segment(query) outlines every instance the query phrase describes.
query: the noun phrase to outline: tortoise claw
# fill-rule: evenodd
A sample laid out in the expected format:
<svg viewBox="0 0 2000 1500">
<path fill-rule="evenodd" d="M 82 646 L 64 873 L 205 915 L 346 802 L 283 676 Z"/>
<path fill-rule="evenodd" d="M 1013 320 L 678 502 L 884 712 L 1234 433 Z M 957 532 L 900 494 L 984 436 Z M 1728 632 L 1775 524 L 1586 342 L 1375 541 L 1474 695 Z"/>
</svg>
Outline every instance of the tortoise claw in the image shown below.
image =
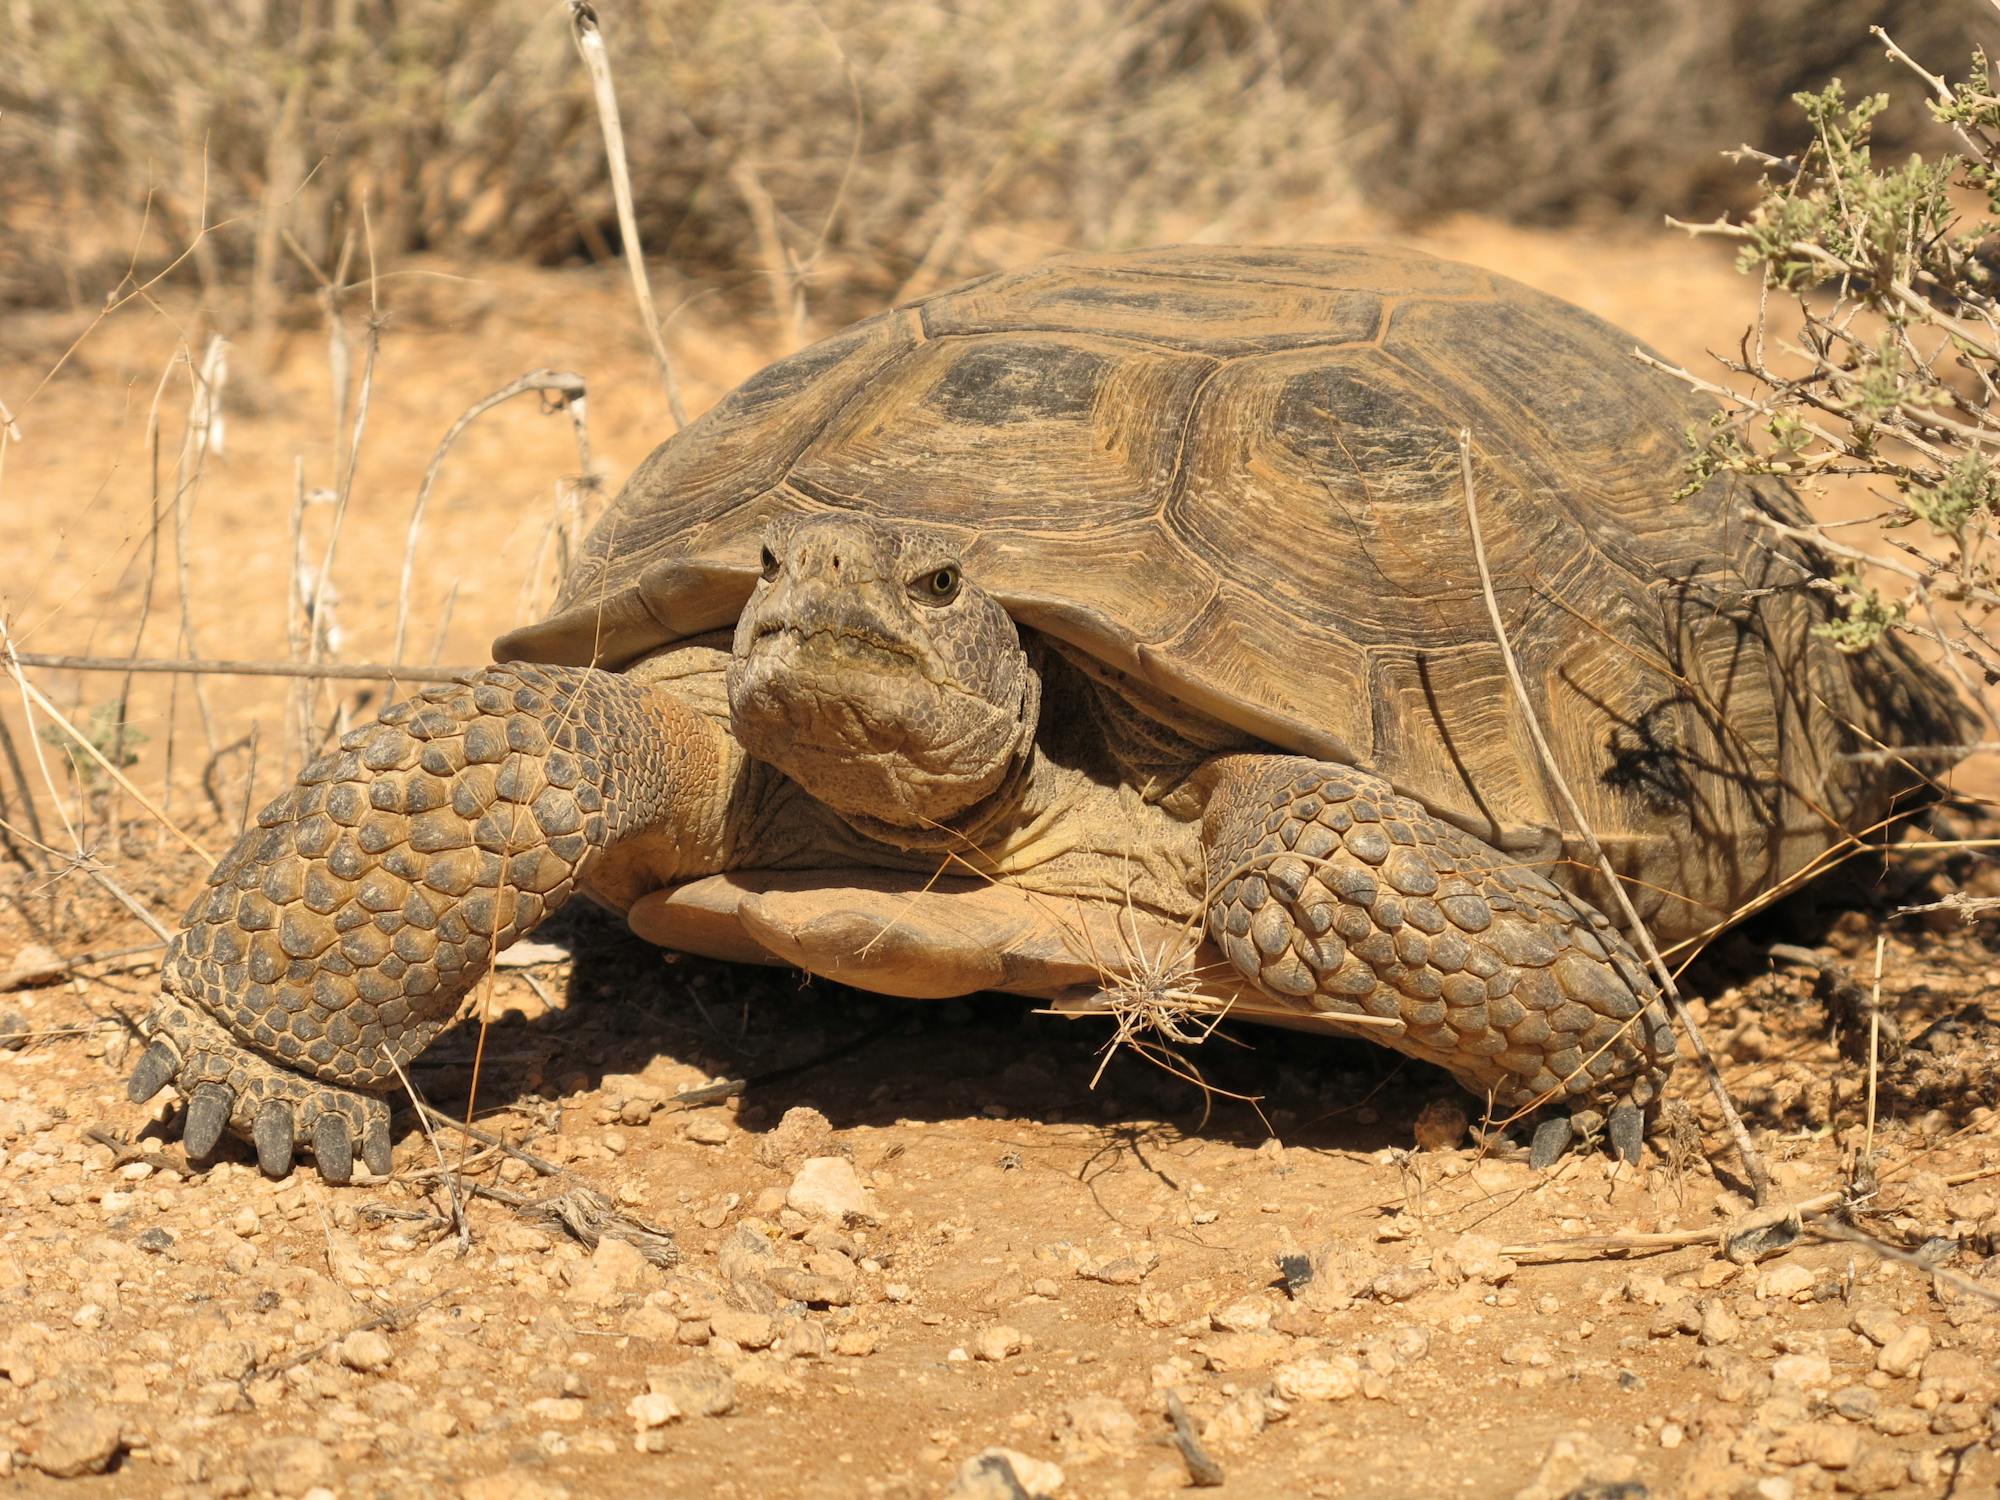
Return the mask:
<svg viewBox="0 0 2000 1500">
<path fill-rule="evenodd" d="M 351 1181 L 354 1155 L 351 1133 L 346 1120 L 339 1115 L 328 1113 L 319 1116 L 313 1127 L 312 1144 L 314 1157 L 323 1179 L 332 1184 L 343 1185 Z"/>
<path fill-rule="evenodd" d="M 1644 1118 L 1640 1108 L 1630 1104 L 1619 1104 L 1611 1110 L 1608 1117 L 1608 1138 L 1614 1157 L 1636 1166 L 1640 1161 L 1644 1132 Z"/>
<path fill-rule="evenodd" d="M 179 1070 L 180 1059 L 177 1053 L 163 1041 L 154 1040 L 149 1045 L 131 1074 L 127 1086 L 127 1098 L 134 1103 L 145 1103 L 175 1078 Z"/>
<path fill-rule="evenodd" d="M 263 1104 L 256 1117 L 252 1132 L 261 1170 L 270 1178 L 282 1178 L 291 1170 L 294 1148 L 294 1114 L 290 1104 L 278 1099 L 272 1099 Z"/>
<path fill-rule="evenodd" d="M 1530 1167 L 1535 1170 L 1545 1170 L 1557 1161 L 1568 1146 L 1574 1134 L 1574 1128 L 1570 1117 L 1566 1114 L 1547 1118 L 1537 1125 L 1533 1134 L 1530 1152 Z"/>
<path fill-rule="evenodd" d="M 369 1111 L 361 1145 L 362 1158 L 370 1173 L 378 1177 L 388 1177 L 392 1170 L 392 1146 L 389 1126 L 390 1112 L 385 1102 L 377 1109 Z"/>
<path fill-rule="evenodd" d="M 234 1103 L 234 1092 L 222 1084 L 205 1082 L 196 1086 L 189 1100 L 183 1131 L 183 1142 L 190 1159 L 204 1160 L 212 1154 L 228 1123 Z"/>
</svg>

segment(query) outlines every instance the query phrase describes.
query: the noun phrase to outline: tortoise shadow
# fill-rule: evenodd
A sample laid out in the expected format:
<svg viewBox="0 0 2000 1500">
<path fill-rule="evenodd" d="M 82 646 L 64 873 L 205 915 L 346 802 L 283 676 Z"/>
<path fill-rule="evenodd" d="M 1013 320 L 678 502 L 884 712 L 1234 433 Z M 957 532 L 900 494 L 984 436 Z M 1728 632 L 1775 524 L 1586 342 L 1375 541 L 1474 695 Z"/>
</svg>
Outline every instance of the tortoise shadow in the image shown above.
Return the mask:
<svg viewBox="0 0 2000 1500">
<path fill-rule="evenodd" d="M 755 1135 L 772 1129 L 790 1107 L 811 1106 L 837 1128 L 1004 1118 L 1149 1131 L 1254 1147 L 1274 1134 L 1292 1148 L 1361 1153 L 1412 1146 L 1416 1115 L 1435 1098 L 1457 1099 L 1475 1121 L 1480 1108 L 1445 1072 L 1363 1041 L 1252 1024 L 1229 1026 L 1182 1057 L 1198 1067 L 1206 1088 L 1124 1048 L 1106 1061 L 1109 1022 L 1037 1013 L 1036 1002 L 1004 994 L 922 1002 L 874 995 L 781 969 L 728 964 L 667 953 L 633 936 L 620 919 L 580 903 L 555 917 L 542 933 L 570 949 L 560 1006 L 533 1016 L 509 1015 L 488 1031 L 478 1087 L 481 1107 L 597 1091 L 609 1075 L 639 1073 L 663 1057 L 714 1078 L 744 1080 L 736 1120 Z M 1929 874 L 1854 862 L 1722 937 L 1682 975 L 1686 993 L 1713 997 L 1771 972 L 1773 944 L 1807 944 L 1839 964 L 1837 925 L 1844 913 L 1861 913 L 1875 931 Z M 466 1099 L 478 1029 L 461 1025 L 439 1040 L 412 1069 L 428 1098 L 448 1109 Z M 1884 1073 L 1884 1108 L 1938 1109 L 1958 1123 L 1979 1094 Z M 1990 1015 L 1945 1017 L 1920 1044 L 2000 1050 L 2000 1008 Z M 1783 1129 L 1797 1124 L 1755 1097 L 1737 1102 L 1754 1126 Z M 1959 939 L 1989 956 L 2000 956 L 2000 932 L 1974 929 Z M 1969 871 L 1943 871 L 1959 885 Z M 1804 1001 L 1823 1012 L 1825 994 Z"/>
<path fill-rule="evenodd" d="M 1225 1028 L 1192 1053 L 1209 1090 L 1126 1049 L 1105 1060 L 1109 1022 L 1039 1013 L 1033 1000 L 992 994 L 938 1002 L 873 995 L 796 973 L 669 954 L 631 935 L 615 916 L 571 908 L 540 933 L 570 948 L 560 1005 L 529 1017 L 510 1013 L 488 1029 L 478 1088 L 479 1108 L 596 1091 L 610 1075 L 639 1073 L 663 1057 L 713 1078 L 742 1079 L 737 1122 L 754 1134 L 770 1130 L 793 1106 L 815 1107 L 837 1128 L 1001 1118 L 1151 1129 L 1254 1147 L 1275 1133 L 1289 1146 L 1358 1153 L 1411 1144 L 1414 1115 L 1442 1094 L 1476 1106 L 1445 1073 L 1365 1042 L 1249 1024 Z M 459 1026 L 439 1039 L 411 1068 L 420 1089 L 440 1109 L 463 1105 L 478 1044 L 477 1027 Z"/>
</svg>

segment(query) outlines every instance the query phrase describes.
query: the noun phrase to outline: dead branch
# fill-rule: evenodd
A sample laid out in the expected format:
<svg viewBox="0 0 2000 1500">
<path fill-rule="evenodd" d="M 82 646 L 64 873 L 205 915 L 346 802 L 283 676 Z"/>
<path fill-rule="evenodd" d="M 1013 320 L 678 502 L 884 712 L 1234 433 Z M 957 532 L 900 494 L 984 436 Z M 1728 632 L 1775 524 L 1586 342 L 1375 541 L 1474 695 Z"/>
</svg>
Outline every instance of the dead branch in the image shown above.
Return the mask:
<svg viewBox="0 0 2000 1500">
<path fill-rule="evenodd" d="M 400 660 L 404 645 L 415 556 L 419 534 L 432 490 L 449 450 L 465 430 L 482 415 L 505 402 L 530 391 L 542 393 L 547 411 L 561 410 L 584 402 L 587 384 L 581 374 L 551 369 L 536 369 L 520 377 L 478 401 L 458 417 L 446 431 L 423 474 L 406 533 L 391 657 Z M 585 483 L 589 483 L 587 438 L 579 427 L 579 448 Z"/>
<path fill-rule="evenodd" d="M 414 681 L 451 681 L 480 669 L 476 667 L 397 663 L 344 663 L 210 659 L 122 658 L 46 653 L 18 652 L 15 658 L 24 666 L 58 670 L 253 676 L 337 680 L 385 681 L 399 679 Z"/>
<path fill-rule="evenodd" d="M 609 59 L 595 9 L 587 0 L 568 0 L 574 39 L 589 76 L 605 142 L 621 236 L 623 257 L 629 270 L 641 321 L 656 362 L 675 429 L 685 428 L 688 419 L 674 370 L 665 346 L 661 324 L 644 265 L 622 128 Z"/>
<path fill-rule="evenodd" d="M 1727 1129 L 1741 1159 L 1756 1202 L 1762 1207 L 1770 1197 L 1773 1186 L 1704 1038 L 1686 1008 L 1674 978 L 1600 844 L 1553 753 L 1519 667 L 1495 593 L 1480 526 L 1472 469 L 1470 429 L 1461 429 L 1458 440 L 1462 483 L 1472 546 L 1487 609 L 1510 681 L 1548 778 L 1560 796 L 1572 822 L 1622 910 L 1631 933 L 1648 960 L 1672 1014 L 1687 1037 L 1717 1099 Z"/>
</svg>

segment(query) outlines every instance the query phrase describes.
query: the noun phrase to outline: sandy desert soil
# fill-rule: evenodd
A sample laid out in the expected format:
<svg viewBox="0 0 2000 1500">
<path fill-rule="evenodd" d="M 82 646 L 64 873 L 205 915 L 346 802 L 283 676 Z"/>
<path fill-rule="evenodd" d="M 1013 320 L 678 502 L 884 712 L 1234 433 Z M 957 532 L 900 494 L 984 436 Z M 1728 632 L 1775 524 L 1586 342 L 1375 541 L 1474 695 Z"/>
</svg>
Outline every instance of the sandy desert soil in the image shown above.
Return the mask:
<svg viewBox="0 0 2000 1500">
<path fill-rule="evenodd" d="M 1463 1143 L 1448 1080 L 1372 1048 L 1244 1027 L 1199 1052 L 1213 1097 L 1125 1053 L 1096 1082 L 1103 1032 L 998 999 L 920 1006 L 662 955 L 579 913 L 492 985 L 476 1114 L 504 1150 L 399 1117 L 394 1177 L 331 1190 L 309 1175 L 269 1183 L 240 1146 L 201 1172 L 122 1090 L 153 984 L 147 928 L 80 872 L 0 867 L 0 972 L 83 953 L 124 955 L 0 997 L 0 1490 L 84 1496 L 640 1495 L 1139 1496 L 1220 1477 L 1219 1495 L 1628 1497 L 1979 1496 L 2000 1490 L 2000 1019 L 1992 942 L 1954 917 L 1886 918 L 1948 883 L 1989 890 L 1977 853 L 1954 852 L 1949 874 L 1908 857 L 1721 943 L 1689 972 L 1690 993 L 1788 1202 L 1852 1201 L 1861 1226 L 1908 1257 L 1893 1261 L 1813 1219 L 1719 1248 L 1750 1204 L 1694 1070 L 1637 1170 L 1581 1153 L 1547 1174 Z M 99 325 L 44 385 L 87 317 L 19 314 L 0 325 L 0 391 L 24 429 L 0 471 L 0 601 L 20 650 L 133 652 L 156 505 L 169 515 L 141 654 L 283 658 L 295 459 L 309 492 L 336 485 L 326 331 L 306 315 L 226 386 L 224 438 L 195 491 L 185 564 L 192 645 L 181 639 L 170 502 L 188 387 L 169 365 L 189 312 L 166 294 Z M 596 469 L 613 484 L 667 431 L 663 401 L 614 276 L 454 269 L 393 279 L 353 494 L 333 568 L 343 659 L 389 656 L 408 507 L 438 436 L 474 399 L 539 366 L 585 374 Z M 487 416 L 451 453 L 432 501 L 406 656 L 466 663 L 548 597 L 547 522 L 576 459 L 567 424 L 520 401 Z M 1686 363 L 1734 340 L 1750 293 L 1722 262 L 1666 235 L 1585 238 L 1444 224 L 1427 243 L 1583 301 Z M 132 781 L 210 851 L 287 777 L 284 683 L 208 679 L 207 731 L 187 684 L 136 684 Z M 65 814 L 113 880 L 170 922 L 199 884 L 204 864 L 127 797 L 83 789 L 43 742 L 65 804 L 40 807 L 48 842 L 71 848 Z M 676 347 L 696 410 L 779 350 L 763 329 L 708 302 L 675 321 Z M 414 1083 L 462 1118 L 478 1032 L 464 1026 L 423 1059 Z M 29 677 L 80 721 L 116 696 L 117 678 L 37 669 Z M 1885 934 L 1873 1169 L 1865 1169 L 1870 976 Z M 318 700 L 316 718 L 380 706 L 364 689 Z M 334 507 L 310 505 L 307 557 L 322 557 Z M 163 372 L 159 487 L 146 432 Z M 1174 1402 L 1199 1452 L 1174 1445 Z M 7 706 L 23 756 L 37 744 Z"/>
</svg>

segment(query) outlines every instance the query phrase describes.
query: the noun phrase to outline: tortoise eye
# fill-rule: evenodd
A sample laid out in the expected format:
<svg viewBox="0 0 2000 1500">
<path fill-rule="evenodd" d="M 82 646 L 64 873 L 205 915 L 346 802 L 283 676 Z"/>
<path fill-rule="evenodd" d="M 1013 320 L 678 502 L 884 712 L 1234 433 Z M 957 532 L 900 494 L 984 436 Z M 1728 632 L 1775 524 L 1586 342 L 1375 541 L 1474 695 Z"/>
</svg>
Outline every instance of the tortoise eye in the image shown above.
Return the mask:
<svg viewBox="0 0 2000 1500">
<path fill-rule="evenodd" d="M 764 545 L 761 550 L 761 577 L 767 581 L 775 580 L 781 570 L 779 560 L 769 545 Z"/>
<path fill-rule="evenodd" d="M 948 564 L 920 576 L 916 581 L 913 590 L 924 602 L 941 605 L 951 602 L 959 593 L 962 581 L 960 569 L 956 565 Z"/>
</svg>

